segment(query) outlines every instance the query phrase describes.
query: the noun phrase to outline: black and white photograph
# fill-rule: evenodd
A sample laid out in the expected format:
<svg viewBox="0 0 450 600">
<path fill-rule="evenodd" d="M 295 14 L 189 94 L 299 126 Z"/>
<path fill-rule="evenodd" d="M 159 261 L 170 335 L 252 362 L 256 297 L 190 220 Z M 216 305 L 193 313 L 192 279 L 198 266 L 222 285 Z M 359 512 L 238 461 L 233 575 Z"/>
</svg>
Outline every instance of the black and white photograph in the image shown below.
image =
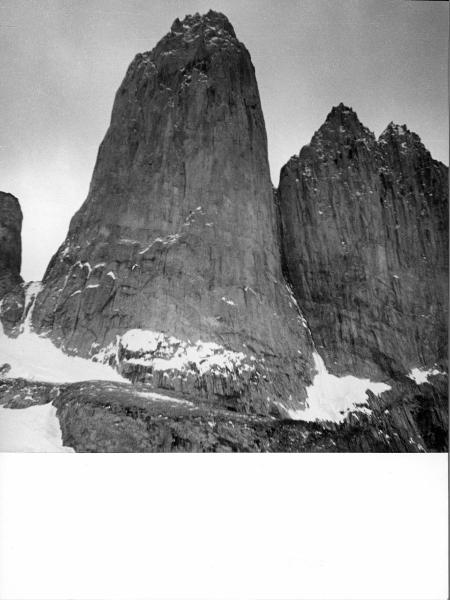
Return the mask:
<svg viewBox="0 0 450 600">
<path fill-rule="evenodd" d="M 397 455 L 429 454 L 441 468 L 448 452 L 448 301 L 449 297 L 448 120 L 448 3 L 403 0 L 97 0 L 0 0 L 0 457 L 30 454 L 104 454 L 132 456 L 182 454 L 188 469 L 197 454 L 272 454 L 287 462 L 291 455 L 321 455 L 335 470 L 352 454 L 369 466 L 377 456 L 393 469 Z M 266 597 L 257 587 L 255 598 L 307 598 L 272 588 Z M 63 456 L 58 464 L 74 464 L 74 457 Z"/>
<path fill-rule="evenodd" d="M 147 18 L 121 2 L 123 12 L 108 11 L 109 3 L 51 2 L 3 3 L 3 62 L 2 123 L 0 410 L 1 450 L 23 452 L 438 452 L 447 451 L 448 156 L 446 114 L 446 7 L 444 3 L 372 2 L 286 2 L 288 30 L 271 28 L 270 18 L 284 3 L 265 3 L 268 14 L 254 23 L 243 6 L 234 20 L 218 10 L 175 15 L 172 4 L 145 3 Z M 263 63 L 264 95 L 258 90 L 259 72 L 251 58 L 253 50 Z"/>
</svg>

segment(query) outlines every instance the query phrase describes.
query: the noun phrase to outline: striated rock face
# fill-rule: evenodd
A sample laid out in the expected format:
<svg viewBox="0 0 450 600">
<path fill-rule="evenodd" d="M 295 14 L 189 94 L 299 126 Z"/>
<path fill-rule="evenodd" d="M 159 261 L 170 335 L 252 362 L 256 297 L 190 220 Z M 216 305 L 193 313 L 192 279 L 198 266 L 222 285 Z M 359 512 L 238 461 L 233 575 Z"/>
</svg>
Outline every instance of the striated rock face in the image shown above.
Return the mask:
<svg viewBox="0 0 450 600">
<path fill-rule="evenodd" d="M 0 192 L 0 300 L 1 304 L 0 317 L 6 331 L 10 331 L 16 322 L 21 318 L 23 310 L 23 292 L 21 288 L 22 278 L 20 274 L 21 266 L 21 241 L 22 213 L 18 199 L 10 193 Z"/>
<path fill-rule="evenodd" d="M 445 369 L 447 362 L 448 246 L 448 168 L 434 160 L 416 135 L 403 126 L 390 124 L 378 139 L 361 124 L 353 111 L 341 104 L 330 112 L 324 124 L 305 147 L 282 168 L 278 193 L 285 264 L 297 300 L 308 321 L 315 342 L 329 370 L 338 374 L 351 372 L 356 375 L 398 377 L 415 367 Z"/>
<path fill-rule="evenodd" d="M 305 386 L 311 381 L 312 347 L 310 336 L 282 275 L 276 213 L 268 166 L 266 133 L 254 71 L 248 51 L 236 38 L 233 28 L 224 15 L 210 11 L 206 16 L 194 15 L 175 21 L 170 32 L 149 52 L 135 56 L 115 97 L 111 123 L 99 151 L 87 200 L 72 220 L 67 238 L 50 262 L 33 313 L 33 326 L 70 352 L 112 362 L 131 379 L 208 398 L 219 398 L 230 408 L 268 412 L 280 401 L 285 407 L 300 408 L 305 398 Z"/>
</svg>

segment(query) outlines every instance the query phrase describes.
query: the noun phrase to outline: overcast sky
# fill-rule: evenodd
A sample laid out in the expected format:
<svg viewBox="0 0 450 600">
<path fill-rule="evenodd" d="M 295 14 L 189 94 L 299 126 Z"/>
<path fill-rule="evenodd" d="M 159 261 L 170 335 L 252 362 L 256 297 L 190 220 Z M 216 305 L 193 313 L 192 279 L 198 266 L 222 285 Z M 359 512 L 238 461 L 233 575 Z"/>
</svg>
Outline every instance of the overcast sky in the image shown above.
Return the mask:
<svg viewBox="0 0 450 600">
<path fill-rule="evenodd" d="M 390 121 L 405 124 L 419 135 L 434 157 L 448 164 L 447 52 L 448 40 L 448 3 L 399 0 L 72 0 L 0 0 L 0 189 L 18 196 L 24 213 L 23 238 L 23 275 L 26 280 L 41 278 L 51 256 L 65 237 L 70 219 L 86 197 L 98 147 L 108 127 L 114 95 L 134 54 L 151 49 L 168 30 L 176 17 L 213 8 L 226 14 L 249 51 L 255 66 L 267 129 L 272 180 L 277 185 L 281 166 L 308 141 L 324 120 L 332 106 L 342 102 L 353 107 L 363 123 L 378 135 Z"/>
</svg>

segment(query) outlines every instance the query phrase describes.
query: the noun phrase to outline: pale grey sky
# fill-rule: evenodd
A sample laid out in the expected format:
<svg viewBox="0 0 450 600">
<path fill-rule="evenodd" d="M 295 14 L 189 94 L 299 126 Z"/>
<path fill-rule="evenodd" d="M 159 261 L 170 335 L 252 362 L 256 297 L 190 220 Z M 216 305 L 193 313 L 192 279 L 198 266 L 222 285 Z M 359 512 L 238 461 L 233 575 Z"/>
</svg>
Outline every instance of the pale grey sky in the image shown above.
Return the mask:
<svg viewBox="0 0 450 600">
<path fill-rule="evenodd" d="M 277 186 L 280 167 L 308 141 L 324 120 L 332 106 L 342 102 L 353 107 L 363 123 L 378 135 L 390 121 L 405 124 L 419 135 L 434 157 L 448 164 L 448 110 L 447 87 L 448 3 L 395 0 L 0 0 L 0 189 L 18 196 L 24 213 L 23 238 L 23 278 L 40 280 L 51 256 L 65 237 L 70 219 L 86 197 L 98 147 L 108 127 L 114 95 L 134 54 L 151 49 L 169 29 L 175 17 L 215 9 L 228 15 L 238 37 L 249 49 L 256 71 L 267 129 L 272 180 Z"/>
</svg>

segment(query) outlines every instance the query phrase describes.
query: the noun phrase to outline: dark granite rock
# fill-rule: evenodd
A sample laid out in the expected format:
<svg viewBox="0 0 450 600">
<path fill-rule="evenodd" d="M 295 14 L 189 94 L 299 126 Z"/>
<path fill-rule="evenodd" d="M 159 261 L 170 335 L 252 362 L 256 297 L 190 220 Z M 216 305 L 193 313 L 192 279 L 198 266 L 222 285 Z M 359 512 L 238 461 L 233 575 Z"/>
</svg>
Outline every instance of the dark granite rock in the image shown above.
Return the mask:
<svg viewBox="0 0 450 600">
<path fill-rule="evenodd" d="M 447 452 L 448 408 L 445 393 L 440 393 L 428 384 L 419 387 L 410 382 L 408 391 L 401 399 L 395 392 L 382 401 L 374 397 L 369 402 L 372 413 L 352 413 L 341 423 L 292 421 L 232 412 L 192 400 L 183 402 L 178 398 L 151 399 L 149 390 L 144 387 L 137 388 L 115 383 L 88 382 L 64 386 L 54 402 L 61 425 L 64 443 L 79 452 L 369 452 Z"/>
<path fill-rule="evenodd" d="M 66 240 L 50 262 L 33 315 L 33 324 L 66 350 L 86 357 L 99 353 L 134 381 L 147 381 L 153 385 L 186 393 L 195 392 L 205 399 L 215 398 L 224 406 L 232 405 L 239 410 L 266 413 L 276 409 L 275 401 L 300 409 L 305 398 L 305 386 L 311 381 L 311 339 L 282 276 L 275 207 L 268 166 L 266 134 L 254 69 L 247 49 L 236 39 L 232 26 L 223 14 L 212 12 L 175 21 L 170 32 L 149 52 L 135 56 L 115 97 L 111 123 L 99 151 L 87 200 L 72 220 Z M 140 349 L 116 338 L 135 328 L 163 334 Z M 173 357 L 185 343 L 184 368 L 161 368 L 161 361 Z M 199 341 L 216 345 L 192 361 L 187 356 Z M 204 369 L 205 365 L 213 354 L 214 369 Z"/>
<path fill-rule="evenodd" d="M 0 380 L 0 405 L 14 409 L 24 409 L 34 405 L 52 402 L 57 409 L 64 445 L 72 447 L 78 452 L 419 452 L 444 452 L 448 450 L 448 408 L 445 377 L 437 376 L 432 386 L 428 383 L 418 386 L 410 380 L 397 384 L 397 388 L 380 397 L 370 396 L 367 405 L 371 412 L 352 412 L 341 423 L 292 421 L 272 417 L 244 414 L 219 408 L 212 402 L 206 402 L 199 398 L 166 392 L 163 396 L 159 391 L 142 384 L 129 385 L 115 382 L 90 381 L 70 384 L 54 384 L 7 378 Z"/>
<path fill-rule="evenodd" d="M 21 230 L 23 218 L 19 202 L 16 197 L 8 193 L 0 192 L 0 315 L 0 319 L 6 332 L 10 332 L 22 316 L 24 303 L 24 293 L 21 286 L 23 281 L 20 274 L 21 266 Z"/>
<path fill-rule="evenodd" d="M 21 263 L 21 230 L 23 218 L 19 202 L 11 193 L 0 192 L 0 299 L 17 284 L 23 282 L 20 275 Z"/>
<path fill-rule="evenodd" d="M 60 394 L 60 386 L 51 383 L 30 381 L 22 378 L 5 378 L 0 380 L 0 405 L 4 405 L 7 408 L 27 408 L 34 405 L 46 404 L 54 400 Z M 0 376 L 5 374 L 2 372 Z"/>
<path fill-rule="evenodd" d="M 329 370 L 337 374 L 347 373 L 395 380 L 409 372 L 412 367 L 447 369 L 448 269 L 448 168 L 434 160 L 416 135 L 403 126 L 389 125 L 378 140 L 359 121 L 354 111 L 341 104 L 330 112 L 324 124 L 305 147 L 284 166 L 281 172 L 278 194 L 282 226 L 283 249 L 287 274 L 292 283 L 295 296 L 307 320 L 317 347 Z"/>
</svg>

